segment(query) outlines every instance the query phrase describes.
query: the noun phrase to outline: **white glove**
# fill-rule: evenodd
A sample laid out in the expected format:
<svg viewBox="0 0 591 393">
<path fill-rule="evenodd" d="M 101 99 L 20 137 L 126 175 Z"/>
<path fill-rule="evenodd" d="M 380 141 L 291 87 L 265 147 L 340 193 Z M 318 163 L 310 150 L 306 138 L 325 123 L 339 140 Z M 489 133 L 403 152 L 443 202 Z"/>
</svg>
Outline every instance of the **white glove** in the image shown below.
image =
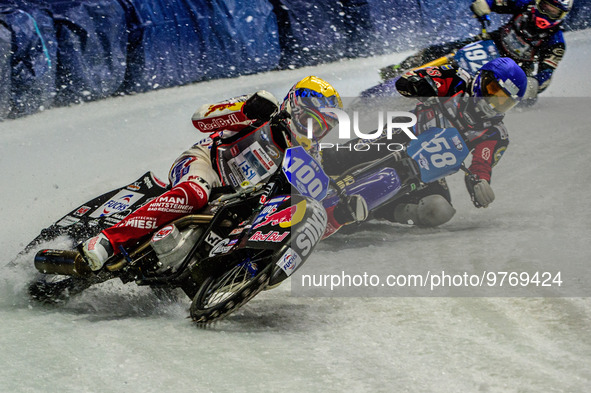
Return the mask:
<svg viewBox="0 0 591 393">
<path fill-rule="evenodd" d="M 471 197 L 473 204 L 478 208 L 482 207 L 486 207 L 495 200 L 495 196 L 493 191 L 488 181 L 481 179 L 477 179 L 475 175 L 471 175 L 466 177 L 466 185 Z"/>
<path fill-rule="evenodd" d="M 488 181 L 484 180 L 479 180 L 474 186 L 474 202 L 476 202 L 482 207 L 486 207 L 495 200 L 495 196 L 493 190 Z"/>
<path fill-rule="evenodd" d="M 489 15 L 491 12 L 490 8 L 486 0 L 476 0 L 471 4 L 470 8 L 475 15 L 480 18 L 486 15 Z"/>
</svg>

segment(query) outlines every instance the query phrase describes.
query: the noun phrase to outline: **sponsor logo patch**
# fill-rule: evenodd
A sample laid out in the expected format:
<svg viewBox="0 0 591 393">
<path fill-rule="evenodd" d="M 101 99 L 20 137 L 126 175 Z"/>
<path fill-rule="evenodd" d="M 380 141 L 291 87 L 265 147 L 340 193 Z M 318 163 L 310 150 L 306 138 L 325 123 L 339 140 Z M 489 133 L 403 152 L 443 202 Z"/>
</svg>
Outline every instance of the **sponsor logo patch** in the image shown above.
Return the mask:
<svg viewBox="0 0 591 393">
<path fill-rule="evenodd" d="M 156 242 L 157 241 L 161 240 L 171 234 L 174 229 L 175 228 L 171 225 L 167 225 L 156 232 L 152 238 L 152 241 Z"/>
<path fill-rule="evenodd" d="M 87 206 L 83 206 L 81 207 L 73 213 L 74 215 L 78 216 L 82 216 L 88 212 L 91 208 Z"/>
<path fill-rule="evenodd" d="M 209 256 L 213 256 L 226 253 L 230 251 L 233 247 L 236 244 L 237 238 L 235 242 L 229 241 L 231 240 L 227 238 L 222 240 L 214 247 L 212 249 L 210 252 Z"/>
<path fill-rule="evenodd" d="M 132 191 L 122 190 L 114 196 L 108 201 L 102 205 L 89 215 L 94 218 L 109 216 L 113 214 L 121 212 L 128 209 L 144 196 L 143 194 Z"/>
<path fill-rule="evenodd" d="M 295 271 L 298 266 L 302 261 L 302 259 L 298 253 L 291 248 L 289 248 L 281 257 L 276 264 L 285 272 L 288 277 Z"/>
<path fill-rule="evenodd" d="M 304 257 L 308 255 L 324 233 L 327 225 L 327 216 L 324 209 L 315 209 L 314 213 L 307 221 L 303 227 L 302 231 L 295 240 L 295 245 Z"/>
<path fill-rule="evenodd" d="M 265 234 L 261 231 L 257 231 L 247 240 L 252 241 L 258 241 L 273 242 L 277 243 L 282 241 L 291 233 L 288 231 L 282 233 L 275 231 L 271 231 Z"/>
</svg>

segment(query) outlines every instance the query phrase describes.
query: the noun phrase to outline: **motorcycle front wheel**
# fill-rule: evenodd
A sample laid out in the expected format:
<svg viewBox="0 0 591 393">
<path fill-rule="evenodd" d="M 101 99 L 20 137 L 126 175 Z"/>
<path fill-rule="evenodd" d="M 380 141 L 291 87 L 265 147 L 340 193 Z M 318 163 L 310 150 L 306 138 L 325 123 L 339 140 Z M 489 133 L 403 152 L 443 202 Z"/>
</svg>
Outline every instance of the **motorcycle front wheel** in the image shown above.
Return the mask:
<svg viewBox="0 0 591 393">
<path fill-rule="evenodd" d="M 203 281 L 192 302 L 190 309 L 190 314 L 193 321 L 200 325 L 206 325 L 212 322 L 222 319 L 238 309 L 267 287 L 275 264 L 270 263 L 271 255 L 251 261 L 244 261 L 231 267 L 220 275 L 208 277 Z M 259 271 L 256 266 L 264 266 Z"/>
</svg>

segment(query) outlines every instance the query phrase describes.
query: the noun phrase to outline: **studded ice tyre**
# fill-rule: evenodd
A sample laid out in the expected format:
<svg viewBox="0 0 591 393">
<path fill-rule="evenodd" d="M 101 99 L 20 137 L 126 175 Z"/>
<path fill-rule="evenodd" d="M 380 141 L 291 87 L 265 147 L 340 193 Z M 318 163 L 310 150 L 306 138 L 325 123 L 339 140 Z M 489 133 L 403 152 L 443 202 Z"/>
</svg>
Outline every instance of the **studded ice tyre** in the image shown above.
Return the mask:
<svg viewBox="0 0 591 393">
<path fill-rule="evenodd" d="M 209 277 L 204 280 L 193 300 L 190 309 L 190 314 L 193 321 L 202 326 L 221 319 L 238 309 L 267 287 L 274 264 L 269 264 L 255 274 L 243 264 L 234 266 L 218 277 Z"/>
</svg>

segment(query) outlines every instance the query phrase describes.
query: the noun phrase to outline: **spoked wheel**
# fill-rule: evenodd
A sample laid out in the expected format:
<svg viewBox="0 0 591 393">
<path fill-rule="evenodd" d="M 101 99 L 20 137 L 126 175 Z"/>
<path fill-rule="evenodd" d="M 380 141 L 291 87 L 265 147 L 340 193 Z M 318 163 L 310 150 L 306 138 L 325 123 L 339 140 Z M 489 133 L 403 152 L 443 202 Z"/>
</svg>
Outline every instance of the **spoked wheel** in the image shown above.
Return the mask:
<svg viewBox="0 0 591 393">
<path fill-rule="evenodd" d="M 204 325 L 222 319 L 246 303 L 264 289 L 268 283 L 275 264 L 269 263 L 271 256 L 242 263 L 235 265 L 219 276 L 205 279 L 192 301 L 190 311 L 191 317 L 197 324 Z M 257 265 L 264 266 L 260 271 L 255 270 Z"/>
</svg>

